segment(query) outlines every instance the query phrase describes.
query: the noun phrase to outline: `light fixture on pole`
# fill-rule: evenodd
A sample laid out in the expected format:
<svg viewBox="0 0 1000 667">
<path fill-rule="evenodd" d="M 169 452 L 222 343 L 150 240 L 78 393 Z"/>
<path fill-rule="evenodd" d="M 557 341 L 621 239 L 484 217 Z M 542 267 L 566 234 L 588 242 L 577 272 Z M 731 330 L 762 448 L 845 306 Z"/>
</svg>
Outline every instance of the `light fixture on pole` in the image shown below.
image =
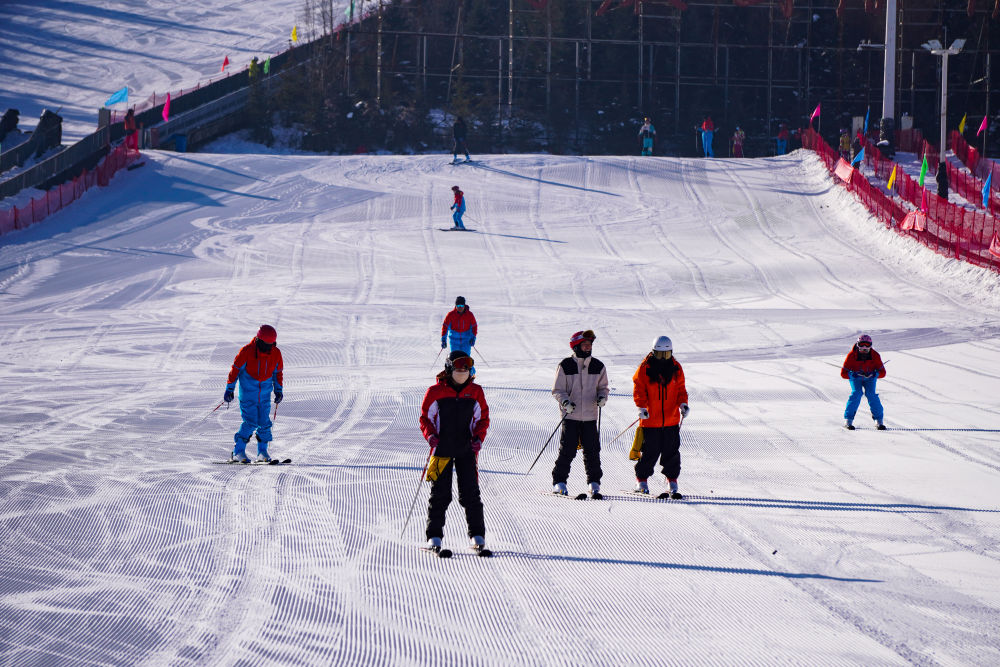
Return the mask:
<svg viewBox="0 0 1000 667">
<path fill-rule="evenodd" d="M 949 48 L 944 48 L 939 40 L 930 40 L 921 46 L 931 53 L 942 58 L 941 81 L 939 164 L 937 176 L 938 190 L 939 197 L 948 199 L 948 181 L 945 157 L 947 148 L 946 143 L 946 117 L 947 91 L 948 57 L 952 55 L 956 55 L 963 49 L 966 39 L 956 39 Z"/>
</svg>

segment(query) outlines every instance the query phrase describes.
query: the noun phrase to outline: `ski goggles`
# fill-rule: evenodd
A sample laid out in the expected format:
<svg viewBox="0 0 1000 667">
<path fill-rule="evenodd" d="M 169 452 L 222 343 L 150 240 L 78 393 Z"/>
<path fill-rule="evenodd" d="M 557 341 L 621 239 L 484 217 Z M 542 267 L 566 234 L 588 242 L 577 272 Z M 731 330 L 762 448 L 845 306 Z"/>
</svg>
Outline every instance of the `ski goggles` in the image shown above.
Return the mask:
<svg viewBox="0 0 1000 667">
<path fill-rule="evenodd" d="M 474 364 L 474 360 L 470 357 L 461 357 L 451 362 L 453 370 L 462 371 L 470 371 Z"/>
<path fill-rule="evenodd" d="M 872 345 L 871 343 L 857 343 L 857 347 L 860 349 L 864 349 L 866 350 L 871 349 Z"/>
</svg>

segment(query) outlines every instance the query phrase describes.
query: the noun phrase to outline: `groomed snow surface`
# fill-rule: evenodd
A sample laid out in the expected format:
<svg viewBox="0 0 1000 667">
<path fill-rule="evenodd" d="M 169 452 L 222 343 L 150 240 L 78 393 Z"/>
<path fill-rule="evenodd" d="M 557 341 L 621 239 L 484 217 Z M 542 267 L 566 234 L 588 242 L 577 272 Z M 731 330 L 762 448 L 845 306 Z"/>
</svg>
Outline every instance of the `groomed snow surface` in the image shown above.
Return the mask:
<svg viewBox="0 0 1000 667">
<path fill-rule="evenodd" d="M 1000 664 L 999 338 L 999 277 L 943 258 L 882 228 L 805 152 L 760 161 L 614 157 L 480 156 L 474 164 L 448 165 L 450 155 L 326 157 L 149 153 L 144 164 L 31 229 L 0 237 L 0 664 L 7 665 L 972 665 Z M 422 484 L 412 522 L 401 532 L 428 450 L 417 429 L 421 397 L 434 378 L 441 320 L 461 294 L 479 319 L 477 367 L 493 420 L 479 460 L 491 560 L 471 555 L 458 501 L 450 509 L 444 544 L 456 550 L 450 562 L 421 552 L 428 486 Z M 553 443 L 529 476 L 525 472 L 560 419 L 550 387 L 572 332 L 596 331 L 595 355 L 608 365 L 614 395 L 601 415 L 605 501 L 576 501 L 549 496 Z M 682 502 L 632 496 L 631 432 L 610 442 L 635 419 L 630 376 L 660 334 L 670 335 L 686 374 L 692 412 L 682 427 Z M 283 467 L 222 465 L 240 421 L 237 407 L 216 410 L 233 356 L 263 322 L 274 324 L 285 360 L 285 401 L 277 408 L 272 453 L 295 461 Z M 889 371 L 879 385 L 889 431 L 876 432 L 863 402 L 854 433 L 840 427 L 848 388 L 838 369 L 854 338 L 870 331 Z M 447 233 L 451 185 L 467 192 L 469 233 Z M 569 480 L 572 494 L 586 487 L 579 457 Z"/>
</svg>

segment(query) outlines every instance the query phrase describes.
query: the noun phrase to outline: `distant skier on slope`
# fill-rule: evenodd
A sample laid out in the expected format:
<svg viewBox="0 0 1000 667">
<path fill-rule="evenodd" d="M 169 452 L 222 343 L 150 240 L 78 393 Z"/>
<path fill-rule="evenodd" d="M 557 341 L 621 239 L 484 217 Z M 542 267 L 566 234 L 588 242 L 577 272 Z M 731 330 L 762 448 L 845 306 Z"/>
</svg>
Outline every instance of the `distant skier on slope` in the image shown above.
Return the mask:
<svg viewBox="0 0 1000 667">
<path fill-rule="evenodd" d="M 460 351 L 469 356 L 476 341 L 478 329 L 478 325 L 475 317 L 469 309 L 464 296 L 458 296 L 455 301 L 455 307 L 446 316 L 442 324 L 441 335 L 441 348 L 444 349 L 450 342 L 451 352 Z"/>
<path fill-rule="evenodd" d="M 744 145 L 746 137 L 746 133 L 738 125 L 732 137 L 732 156 L 736 158 L 744 158 Z"/>
<path fill-rule="evenodd" d="M 871 335 L 861 334 L 844 361 L 841 371 L 842 378 L 849 380 L 852 390 L 846 405 L 844 414 L 846 430 L 855 430 L 853 420 L 860 405 L 862 394 L 867 398 L 872 417 L 876 422 L 878 430 L 887 430 L 883 422 L 884 410 L 876 390 L 877 379 L 886 377 L 884 365 L 878 352 L 873 349 Z"/>
<path fill-rule="evenodd" d="M 712 145 L 714 134 L 716 128 L 710 116 L 706 115 L 700 127 L 696 127 L 695 130 L 701 133 L 702 145 L 704 157 L 714 157 L 714 153 Z"/>
<path fill-rule="evenodd" d="M 443 371 L 438 374 L 436 383 L 427 390 L 421 406 L 420 428 L 431 449 L 427 472 L 427 480 L 432 482 L 429 500 L 426 530 L 427 548 L 440 554 L 447 509 L 452 499 L 452 482 L 453 470 L 457 478 L 459 503 L 465 510 L 471 547 L 481 555 L 491 555 L 485 547 L 485 522 L 478 477 L 477 458 L 490 423 L 488 406 L 482 388 L 472 380 L 470 371 L 474 360 L 462 351 L 455 351 L 450 354 Z"/>
<path fill-rule="evenodd" d="M 790 134 L 787 126 L 784 122 L 779 125 L 779 130 L 776 139 L 776 155 L 783 155 L 787 153 Z"/>
<path fill-rule="evenodd" d="M 606 404 L 609 393 L 607 370 L 601 361 L 591 356 L 593 343 L 597 338 L 592 330 L 574 332 L 569 342 L 574 354 L 562 360 L 558 366 L 552 393 L 564 415 L 559 450 L 552 473 L 554 494 L 568 495 L 567 482 L 572 462 L 576 455 L 578 446 L 582 445 L 585 470 L 592 498 L 601 499 L 600 484 L 602 477 L 599 436 L 597 425 L 599 410 Z"/>
<path fill-rule="evenodd" d="M 649 117 L 644 117 L 644 122 L 639 130 L 638 135 L 641 140 L 641 155 L 645 156 L 649 156 L 653 155 L 653 145 L 656 133 L 655 129 Z"/>
<path fill-rule="evenodd" d="M 454 140 L 453 151 L 453 163 L 458 163 L 458 153 L 464 152 L 466 157 L 466 162 L 471 161 L 467 145 L 467 127 L 462 117 L 458 116 L 453 126 L 453 136 Z"/>
<path fill-rule="evenodd" d="M 454 196 L 454 201 L 450 208 L 453 212 L 454 229 L 466 230 L 465 229 L 462 218 L 466 210 L 466 205 L 464 197 L 464 193 L 456 184 L 452 189 Z"/>
<path fill-rule="evenodd" d="M 689 412 L 684 372 L 680 364 L 672 356 L 672 340 L 664 335 L 656 340 L 652 350 L 640 365 L 633 377 L 635 405 L 639 408 L 640 425 L 642 429 L 641 455 L 634 467 L 637 481 L 635 492 L 649 494 L 648 479 L 652 474 L 658 459 L 669 486 L 668 497 L 681 500 L 678 484 L 678 478 L 681 470 L 680 441 L 679 434 L 681 421 Z"/>
<path fill-rule="evenodd" d="M 275 404 L 279 404 L 283 398 L 283 363 L 281 351 L 276 347 L 276 331 L 272 326 L 265 324 L 260 326 L 255 338 L 237 353 L 228 376 L 224 399 L 228 403 L 232 401 L 237 380 L 240 386 L 240 405 L 243 422 L 234 437 L 235 445 L 230 460 L 246 464 L 249 460 L 245 451 L 249 439 L 255 432 L 258 443 L 257 461 L 270 462 L 268 447 L 272 439 L 270 412 L 272 390 Z"/>
</svg>

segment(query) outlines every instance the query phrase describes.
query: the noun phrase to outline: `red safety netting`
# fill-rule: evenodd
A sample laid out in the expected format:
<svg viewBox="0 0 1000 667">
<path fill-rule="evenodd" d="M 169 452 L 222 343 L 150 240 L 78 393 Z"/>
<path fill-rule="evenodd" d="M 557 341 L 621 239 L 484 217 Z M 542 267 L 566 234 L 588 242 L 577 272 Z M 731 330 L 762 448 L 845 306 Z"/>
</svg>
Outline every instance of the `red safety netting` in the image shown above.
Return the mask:
<svg viewBox="0 0 1000 667">
<path fill-rule="evenodd" d="M 969 145 L 960 132 L 956 131 L 951 131 L 949 140 L 951 148 L 956 156 L 972 173 L 983 184 L 992 174 L 991 183 L 991 191 L 995 196 L 1000 195 L 1000 163 L 981 156 L 979 150 Z M 990 209 L 996 213 L 996 209 Z"/>
<path fill-rule="evenodd" d="M 915 239 L 939 254 L 959 259 L 1000 272 L 1000 255 L 990 250 L 999 248 L 997 233 L 1000 229 L 995 218 L 984 211 L 971 210 L 952 204 L 925 189 L 898 167 L 892 192 L 903 202 L 890 195 L 879 186 L 872 185 L 860 172 L 854 171 L 848 180 L 838 179 L 859 198 L 869 211 L 888 228 Z M 803 147 L 815 151 L 830 171 L 834 172 L 840 159 L 839 153 L 829 146 L 812 128 L 801 131 Z M 874 171 L 878 178 L 887 181 L 896 163 L 884 157 L 870 142 L 865 148 L 865 164 Z M 920 229 L 902 229 L 901 224 L 909 211 L 925 209 Z"/>
<path fill-rule="evenodd" d="M 16 229 L 24 229 L 42 220 L 78 199 L 85 191 L 95 186 L 106 187 L 116 172 L 138 159 L 141 154 L 137 151 L 127 149 L 124 144 L 120 144 L 109 152 L 96 166 L 93 170 L 84 170 L 79 176 L 49 190 L 40 197 L 33 199 L 25 206 L 0 209 L 0 235 Z"/>
</svg>

